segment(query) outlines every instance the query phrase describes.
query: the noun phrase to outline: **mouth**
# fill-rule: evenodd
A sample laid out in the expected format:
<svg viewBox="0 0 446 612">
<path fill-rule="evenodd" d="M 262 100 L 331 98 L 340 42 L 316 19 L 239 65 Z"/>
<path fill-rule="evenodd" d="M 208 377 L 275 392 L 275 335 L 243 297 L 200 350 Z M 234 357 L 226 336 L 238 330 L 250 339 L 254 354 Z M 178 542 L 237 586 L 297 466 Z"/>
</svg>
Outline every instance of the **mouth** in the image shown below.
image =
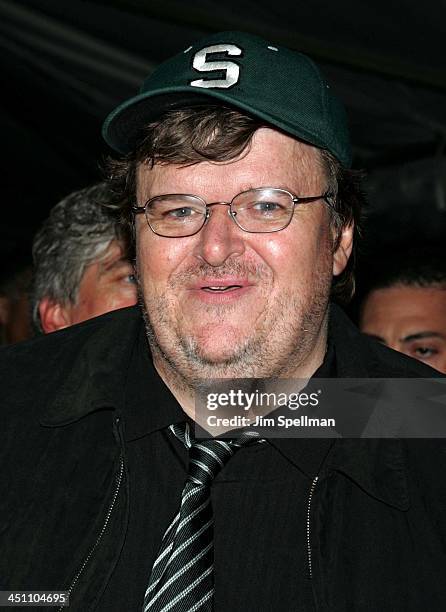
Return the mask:
<svg viewBox="0 0 446 612">
<path fill-rule="evenodd" d="M 242 288 L 242 285 L 235 284 L 233 285 L 225 285 L 207 286 L 203 286 L 200 288 L 204 291 L 214 293 L 214 292 L 219 293 L 221 293 L 233 291 Z"/>
<path fill-rule="evenodd" d="M 210 304 L 222 304 L 231 302 L 243 296 L 253 288 L 253 283 L 246 279 L 237 278 L 233 278 L 216 279 L 207 278 L 201 279 L 188 288 L 192 295 L 200 301 Z"/>
</svg>

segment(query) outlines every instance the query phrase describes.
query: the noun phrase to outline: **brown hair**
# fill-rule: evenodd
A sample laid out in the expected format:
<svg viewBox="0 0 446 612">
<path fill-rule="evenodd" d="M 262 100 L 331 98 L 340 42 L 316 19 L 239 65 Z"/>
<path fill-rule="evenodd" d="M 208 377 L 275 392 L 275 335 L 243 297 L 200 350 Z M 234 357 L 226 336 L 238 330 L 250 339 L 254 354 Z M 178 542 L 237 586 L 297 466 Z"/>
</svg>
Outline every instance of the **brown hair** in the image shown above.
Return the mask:
<svg viewBox="0 0 446 612">
<path fill-rule="evenodd" d="M 112 189 L 116 196 L 117 206 L 121 208 L 122 221 L 133 230 L 134 218 L 131 207 L 136 201 L 136 177 L 137 169 L 140 164 L 148 164 L 151 168 L 156 164 L 168 164 L 191 165 L 206 161 L 230 161 L 249 149 L 250 143 L 255 131 L 262 127 L 271 127 L 259 119 L 252 117 L 230 107 L 210 103 L 202 106 L 189 107 L 169 111 L 155 121 L 146 125 L 141 131 L 138 145 L 134 151 L 119 159 L 109 158 L 106 169 Z M 332 154 L 325 150 L 321 150 L 321 160 L 327 176 L 330 195 L 329 201 L 333 225 L 336 229 L 338 238 L 334 245 L 335 250 L 340 239 L 342 229 L 354 222 L 354 242 L 353 251 L 346 268 L 342 274 L 333 280 L 332 297 L 339 302 L 348 303 L 354 292 L 354 271 L 356 243 L 360 233 L 360 218 L 364 197 L 359 185 L 362 174 L 356 171 L 345 169 Z"/>
</svg>

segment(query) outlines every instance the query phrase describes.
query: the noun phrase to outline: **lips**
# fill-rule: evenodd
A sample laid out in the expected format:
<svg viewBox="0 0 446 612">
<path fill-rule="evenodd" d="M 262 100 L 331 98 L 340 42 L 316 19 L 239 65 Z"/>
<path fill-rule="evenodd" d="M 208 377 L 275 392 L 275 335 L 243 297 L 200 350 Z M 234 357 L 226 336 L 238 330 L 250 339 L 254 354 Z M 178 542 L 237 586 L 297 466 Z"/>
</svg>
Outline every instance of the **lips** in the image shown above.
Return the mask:
<svg viewBox="0 0 446 612">
<path fill-rule="evenodd" d="M 233 276 L 222 278 L 201 278 L 186 288 L 190 291 L 190 295 L 201 301 L 210 304 L 219 304 L 228 303 L 240 298 L 253 288 L 253 283 L 246 278 L 242 278 Z"/>
<path fill-rule="evenodd" d="M 218 277 L 204 277 L 198 278 L 192 282 L 187 284 L 187 289 L 197 290 L 204 289 L 222 290 L 231 287 L 241 288 L 247 286 L 254 284 L 246 277 L 232 276 Z"/>
</svg>

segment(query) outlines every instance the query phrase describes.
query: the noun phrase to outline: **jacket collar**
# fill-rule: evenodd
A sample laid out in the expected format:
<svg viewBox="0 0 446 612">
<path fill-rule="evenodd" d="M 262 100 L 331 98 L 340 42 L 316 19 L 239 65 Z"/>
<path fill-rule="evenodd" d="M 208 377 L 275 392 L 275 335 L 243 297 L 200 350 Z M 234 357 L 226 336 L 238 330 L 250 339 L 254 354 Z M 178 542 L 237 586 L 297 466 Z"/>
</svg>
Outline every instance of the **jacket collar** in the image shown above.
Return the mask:
<svg viewBox="0 0 446 612">
<path fill-rule="evenodd" d="M 339 471 L 355 481 L 358 485 L 375 498 L 400 510 L 407 510 L 410 504 L 409 491 L 407 479 L 407 469 L 403 439 L 382 439 L 364 438 L 337 440 L 327 463 L 330 469 Z M 362 334 L 339 307 L 333 305 L 330 313 L 329 334 L 336 348 L 337 376 L 341 378 L 373 378 L 399 376 L 408 376 L 401 362 L 402 358 L 398 354 L 387 351 L 385 355 L 392 355 L 392 364 L 377 356 L 376 343 Z"/>
<path fill-rule="evenodd" d="M 124 405 L 124 391 L 132 352 L 143 320 L 137 306 L 117 311 L 67 330 L 66 334 L 73 334 L 73 342 L 68 340 L 62 348 L 74 352 L 70 355 L 71 365 L 68 375 L 54 384 L 53 393 L 48 402 L 48 406 L 40 420 L 41 425 L 52 427 L 64 426 L 75 422 L 91 413 L 101 409 L 122 409 Z M 77 346 L 81 339 L 79 349 Z"/>
<path fill-rule="evenodd" d="M 400 510 L 406 510 L 409 506 L 409 496 L 406 465 L 403 440 L 393 439 L 323 439 L 307 438 L 305 439 L 279 439 L 270 441 L 276 448 L 311 479 L 335 471 L 340 472 L 352 480 L 372 497 Z M 338 378 L 365 378 L 384 377 L 393 375 L 397 369 L 399 356 L 391 367 L 378 358 L 370 340 L 358 331 L 341 309 L 335 305 L 331 305 L 328 332 L 329 341 L 335 348 L 336 372 Z"/>
<path fill-rule="evenodd" d="M 132 307 L 98 318 L 95 324 L 86 325 L 84 329 L 78 328 L 83 340 L 78 350 L 74 349 L 71 369 L 67 377 L 54 387 L 54 395 L 40 421 L 43 426 L 56 427 L 73 423 L 93 412 L 102 409 L 123 409 L 125 384 L 132 355 L 143 320 L 138 307 Z M 405 510 L 409 505 L 409 498 L 403 444 L 401 440 L 349 439 L 310 439 L 289 439 L 271 440 L 272 445 L 310 478 L 325 471 L 334 470 L 346 475 L 373 497 L 398 509 Z M 337 373 L 338 377 L 361 378 L 385 376 L 382 365 L 371 349 L 370 341 L 360 334 L 339 307 L 331 306 L 328 337 L 335 348 Z"/>
</svg>

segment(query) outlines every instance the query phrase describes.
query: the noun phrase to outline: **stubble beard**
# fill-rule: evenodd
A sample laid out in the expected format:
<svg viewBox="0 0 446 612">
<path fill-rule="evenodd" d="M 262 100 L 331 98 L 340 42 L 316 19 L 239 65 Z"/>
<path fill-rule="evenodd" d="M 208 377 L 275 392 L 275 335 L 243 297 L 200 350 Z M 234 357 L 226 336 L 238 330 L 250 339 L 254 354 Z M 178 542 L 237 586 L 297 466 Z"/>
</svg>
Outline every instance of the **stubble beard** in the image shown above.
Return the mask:
<svg viewBox="0 0 446 612">
<path fill-rule="evenodd" d="M 232 262 L 217 270 L 203 264 L 176 275 L 170 280 L 168 294 L 174 296 L 187 281 L 209 275 L 213 277 L 238 274 L 255 278 L 262 290 L 267 306 L 253 326 L 252 333 L 235 348 L 230 355 L 219 360 L 208 358 L 196 338 L 182 334 L 177 321 L 172 315 L 175 311 L 173 300 L 165 295 L 156 297 L 144 296 L 140 281 L 138 280 L 139 301 L 144 319 L 147 337 L 155 364 L 172 383 L 186 389 L 198 389 L 208 379 L 233 378 L 281 378 L 292 377 L 311 352 L 321 331 L 321 327 L 326 317 L 331 278 L 326 265 L 321 265 L 314 271 L 315 279 L 310 299 L 285 292 L 270 305 L 267 298 L 272 282 L 272 272 L 265 266 L 253 266 Z M 216 318 L 231 317 L 231 305 L 205 306 Z"/>
</svg>

